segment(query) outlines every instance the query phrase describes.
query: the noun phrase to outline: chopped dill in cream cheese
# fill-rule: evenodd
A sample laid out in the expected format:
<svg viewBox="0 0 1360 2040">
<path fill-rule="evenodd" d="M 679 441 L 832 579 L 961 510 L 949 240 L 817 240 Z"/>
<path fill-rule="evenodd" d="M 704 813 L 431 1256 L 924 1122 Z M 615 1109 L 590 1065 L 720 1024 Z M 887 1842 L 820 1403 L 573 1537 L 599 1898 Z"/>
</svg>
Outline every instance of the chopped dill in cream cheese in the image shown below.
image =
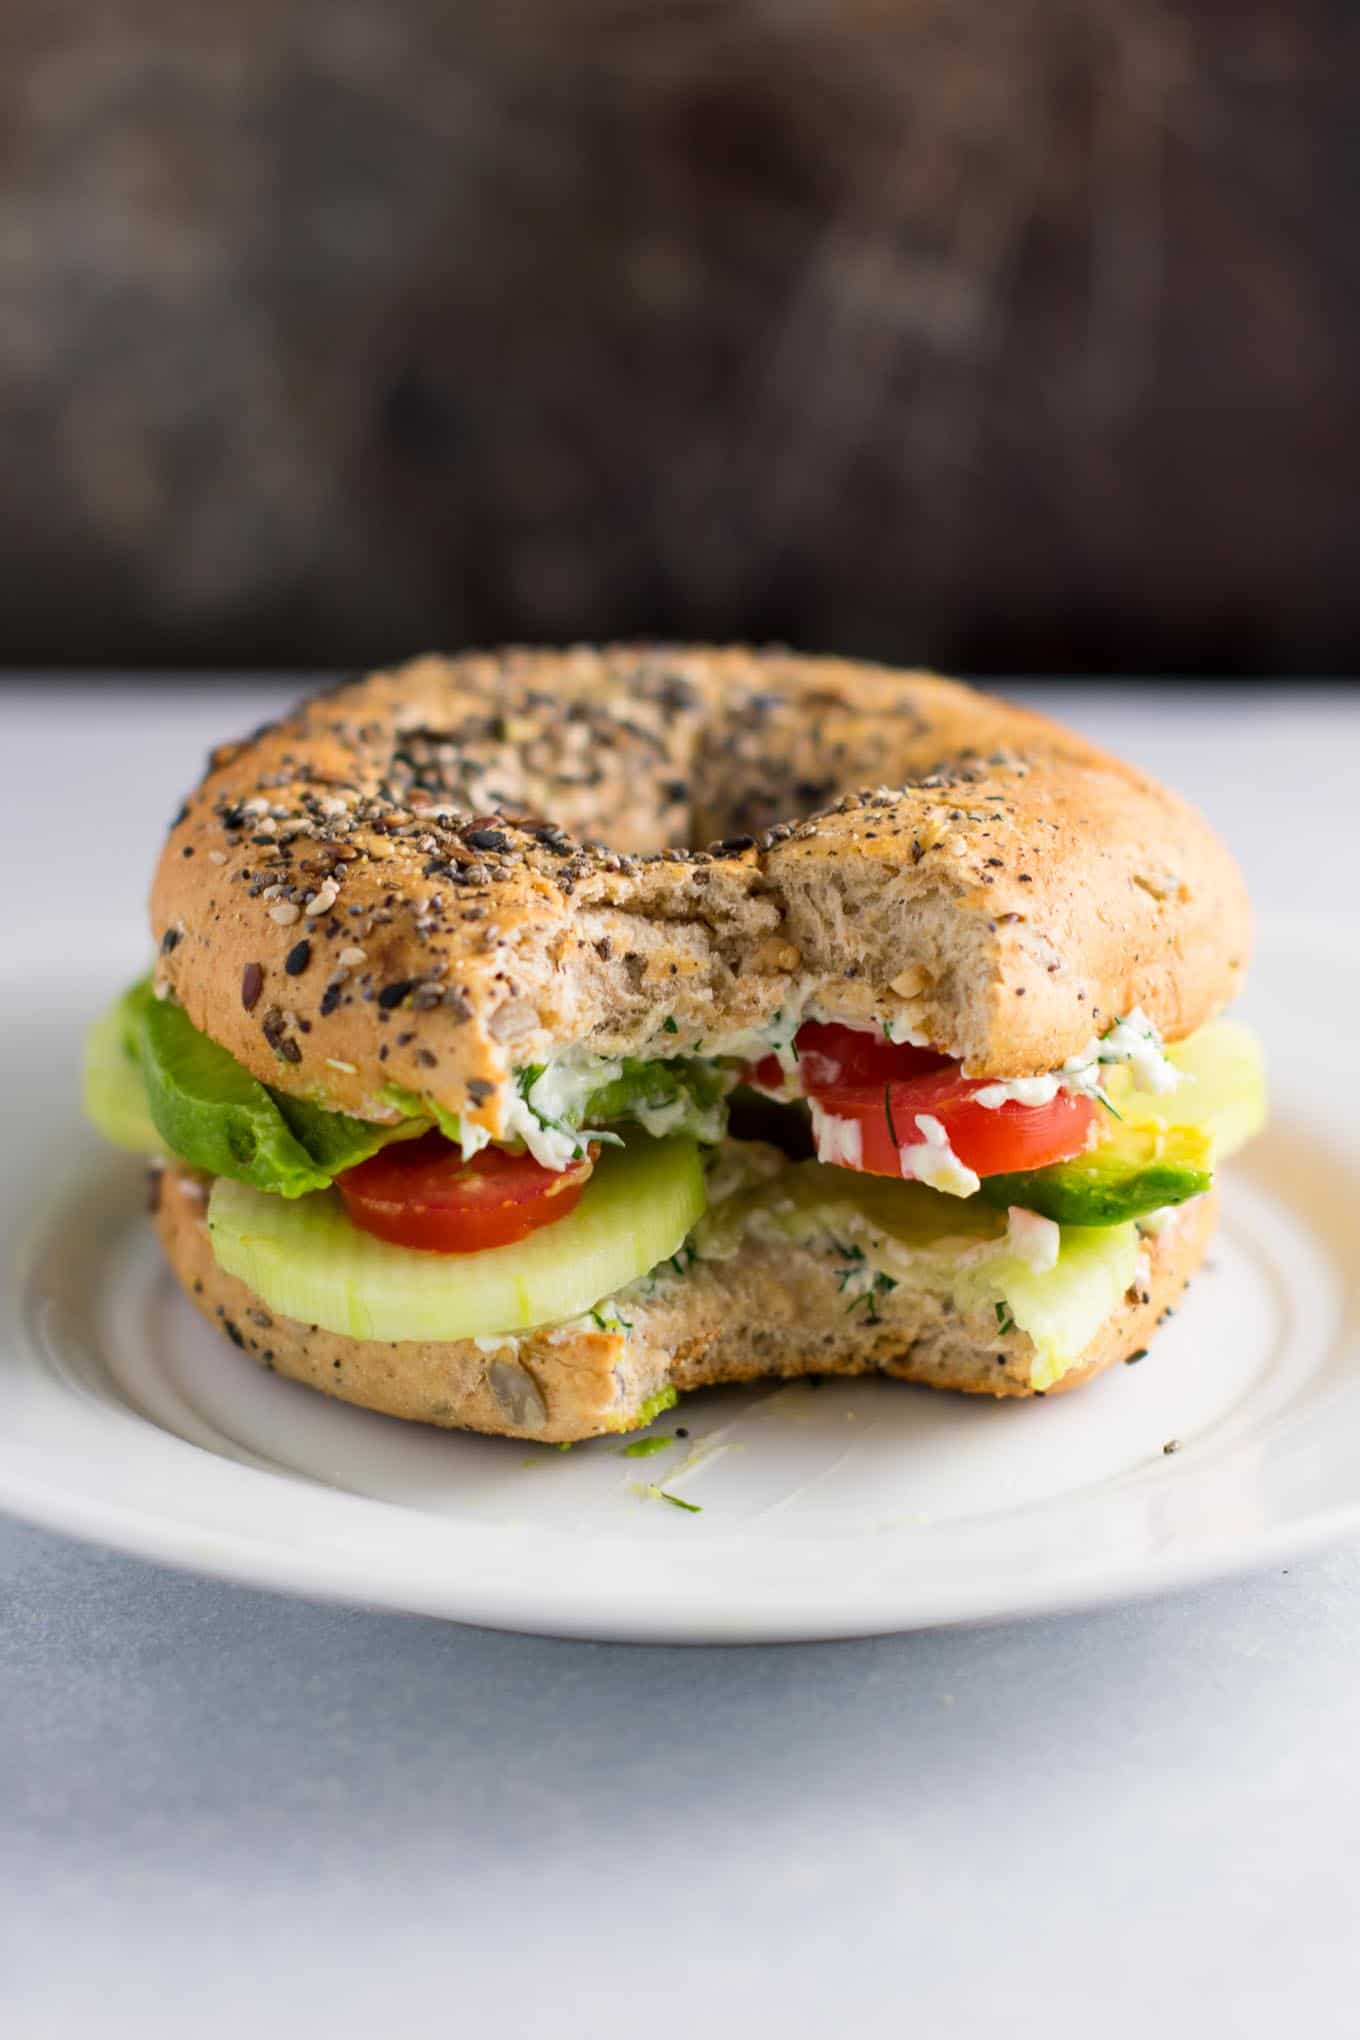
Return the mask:
<svg viewBox="0 0 1360 2040">
<path fill-rule="evenodd" d="M 726 1096 L 735 1079 L 730 1072 L 693 1058 L 651 1062 L 639 1059 L 581 1056 L 521 1070 L 516 1078 L 516 1093 L 504 1106 L 499 1139 L 521 1139 L 541 1165 L 559 1171 L 585 1152 L 590 1142 L 619 1143 L 614 1121 L 633 1120 L 654 1138 L 682 1130 L 708 1145 L 721 1141 L 726 1129 Z"/>
<path fill-rule="evenodd" d="M 1009 1101 L 1033 1107 L 1049 1104 L 1060 1090 L 1090 1097 L 1101 1097 L 1101 1069 L 1108 1065 L 1128 1065 L 1136 1087 L 1162 1095 L 1173 1090 L 1185 1078 L 1165 1054 L 1160 1034 L 1140 1008 L 1134 1008 L 1099 1038 L 1093 1037 L 1085 1049 L 1065 1062 L 1059 1070 L 1033 1076 L 994 1082 L 983 1086 L 973 1095 L 973 1102 L 987 1109 L 998 1109 Z"/>
</svg>

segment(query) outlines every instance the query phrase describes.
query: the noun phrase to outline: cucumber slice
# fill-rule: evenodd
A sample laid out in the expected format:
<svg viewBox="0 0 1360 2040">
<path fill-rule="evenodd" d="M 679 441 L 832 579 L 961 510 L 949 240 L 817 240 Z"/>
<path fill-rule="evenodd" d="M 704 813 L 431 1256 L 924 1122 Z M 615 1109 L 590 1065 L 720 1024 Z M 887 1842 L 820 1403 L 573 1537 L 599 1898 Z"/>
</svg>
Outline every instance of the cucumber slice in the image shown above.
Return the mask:
<svg viewBox="0 0 1360 2040">
<path fill-rule="evenodd" d="M 926 1254 L 939 1250 L 952 1257 L 963 1247 L 1004 1237 L 1007 1225 L 997 1212 L 977 1200 L 951 1198 L 919 1182 L 899 1180 L 812 1161 L 790 1164 L 770 1185 L 757 1187 L 750 1201 L 756 1204 L 768 1202 L 779 1212 L 781 1224 L 796 1238 L 814 1237 L 818 1228 L 834 1231 L 838 1223 L 859 1221 L 913 1253 Z"/>
<path fill-rule="evenodd" d="M 673 1254 L 705 1210 L 704 1180 L 697 1145 L 683 1136 L 659 1140 L 641 1137 L 602 1155 L 579 1203 L 570 1214 L 511 1245 L 466 1255 L 442 1255 L 405 1249 L 372 1237 L 351 1224 L 334 1192 L 289 1202 L 225 1178 L 214 1184 L 207 1217 L 218 1265 L 281 1314 L 346 1336 L 395 1341 L 443 1341 L 518 1332 L 576 1317 Z"/>
<path fill-rule="evenodd" d="M 1126 1087 L 1111 1092 L 1117 1107 L 1128 1121 L 1202 1128 L 1211 1137 L 1216 1162 L 1236 1152 L 1264 1126 L 1267 1114 L 1267 1091 L 1262 1043 L 1252 1029 L 1239 1020 L 1225 1019 L 1211 1023 L 1166 1051 L 1170 1061 L 1188 1077 L 1170 1093 L 1153 1094 Z"/>
<path fill-rule="evenodd" d="M 82 1074 L 82 1102 L 86 1117 L 106 1140 L 123 1150 L 150 1158 L 165 1153 L 166 1144 L 151 1118 L 144 1081 L 135 1048 L 135 1004 L 144 987 L 134 987 L 90 1025 L 85 1035 Z"/>
<path fill-rule="evenodd" d="M 974 1279 L 980 1294 L 993 1293 L 998 1301 L 998 1324 L 1003 1309 L 1035 1345 L 1030 1381 L 1036 1390 L 1046 1390 L 1062 1378 L 1115 1310 L 1137 1273 L 1139 1242 L 1136 1224 L 1118 1226 L 1062 1228 L 1058 1262 L 1052 1269 L 1037 1273 L 1017 1258 L 1009 1255 L 978 1272 Z"/>
<path fill-rule="evenodd" d="M 1006 1216 L 979 1197 L 960 1201 L 918 1183 L 871 1176 L 815 1162 L 802 1162 L 760 1179 L 716 1206 L 700 1238 L 707 1253 L 720 1257 L 739 1248 L 742 1226 L 756 1216 L 798 1241 L 815 1243 L 911 1287 L 950 1296 L 961 1310 L 994 1312 L 1000 1333 L 1015 1325 L 1033 1342 L 1032 1380 L 1036 1389 L 1048 1389 L 1067 1372 L 1115 1309 L 1136 1275 L 1140 1239 L 1134 1224 L 1061 1228 L 1058 1260 L 1054 1268 L 1037 1273 L 1008 1248 Z"/>
</svg>

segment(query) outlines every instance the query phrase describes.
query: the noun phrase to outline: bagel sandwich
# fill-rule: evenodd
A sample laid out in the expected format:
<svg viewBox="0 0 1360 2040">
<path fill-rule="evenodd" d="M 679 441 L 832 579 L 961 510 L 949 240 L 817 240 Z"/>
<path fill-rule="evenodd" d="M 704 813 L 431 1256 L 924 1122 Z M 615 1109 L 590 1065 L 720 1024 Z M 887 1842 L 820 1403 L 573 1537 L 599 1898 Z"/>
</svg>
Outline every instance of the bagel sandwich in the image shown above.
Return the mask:
<svg viewBox="0 0 1360 2040">
<path fill-rule="evenodd" d="M 782 652 L 626 646 L 430 657 L 313 696 L 278 723 L 218 749 L 172 823 L 151 890 L 154 967 L 89 1031 L 86 1110 L 106 1137 L 152 1163 L 154 1221 L 172 1269 L 203 1315 L 266 1367 L 360 1405 L 405 1418 L 557 1443 L 641 1427 L 687 1389 L 718 1382 L 870 1371 L 972 1393 L 1023 1397 L 1069 1387 L 1143 1351 L 1202 1259 L 1216 1219 L 1216 1170 L 1264 1121 L 1262 1057 L 1250 1030 L 1221 1014 L 1241 989 L 1251 916 L 1238 868 L 1200 815 L 1144 775 L 1041 716 L 935 677 Z"/>
</svg>

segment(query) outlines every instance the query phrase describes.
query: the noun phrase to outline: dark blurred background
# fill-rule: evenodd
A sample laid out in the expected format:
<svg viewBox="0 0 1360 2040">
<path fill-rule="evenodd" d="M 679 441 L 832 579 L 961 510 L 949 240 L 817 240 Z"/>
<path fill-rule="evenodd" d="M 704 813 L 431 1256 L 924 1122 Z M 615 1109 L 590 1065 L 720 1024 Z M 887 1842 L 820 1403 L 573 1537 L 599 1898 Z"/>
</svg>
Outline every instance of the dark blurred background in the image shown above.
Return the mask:
<svg viewBox="0 0 1360 2040">
<path fill-rule="evenodd" d="M 1360 8 L 1337 0 L 729 0 L 221 0 L 2 0 L 0 31 L 0 664 L 354 665 L 435 644 L 636 634 L 776 638 L 976 671 L 1336 672 L 1359 665 L 1360 244 L 1356 230 Z"/>
</svg>

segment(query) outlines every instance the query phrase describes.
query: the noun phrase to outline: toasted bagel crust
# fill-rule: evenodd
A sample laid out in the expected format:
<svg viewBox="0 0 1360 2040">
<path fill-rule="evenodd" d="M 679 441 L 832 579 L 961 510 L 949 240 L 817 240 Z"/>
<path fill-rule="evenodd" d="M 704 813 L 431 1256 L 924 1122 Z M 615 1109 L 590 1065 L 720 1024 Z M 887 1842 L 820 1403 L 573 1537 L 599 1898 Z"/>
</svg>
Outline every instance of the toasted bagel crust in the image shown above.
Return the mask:
<svg viewBox="0 0 1360 2040">
<path fill-rule="evenodd" d="M 657 1286 L 651 1301 L 630 1302 L 627 1334 L 572 1326 L 503 1341 L 396 1342 L 353 1339 L 307 1326 L 271 1311 L 214 1260 L 206 1219 L 207 1185 L 191 1171 L 171 1164 L 161 1178 L 154 1222 L 174 1272 L 202 1314 L 265 1367 L 343 1400 L 403 1419 L 555 1443 L 625 1430 L 645 1421 L 646 1406 L 662 1391 L 765 1378 L 882 1372 L 906 1381 L 1000 1397 L 1031 1396 L 1032 1343 L 1015 1328 L 1001 1335 L 991 1310 L 960 1317 L 933 1295 L 900 1286 L 885 1298 L 876 1324 L 848 1315 L 829 1257 L 789 1245 L 774 1248 L 752 1241 L 731 1261 L 701 1261 Z M 1055 1389 L 1068 1389 L 1143 1348 L 1202 1260 L 1216 1220 L 1218 1199 L 1213 1191 L 1184 1208 L 1171 1228 L 1146 1241 L 1146 1268 Z"/>
<path fill-rule="evenodd" d="M 499 1134 L 516 1070 L 572 1053 L 680 1055 L 803 1011 L 866 1025 L 890 1020 L 963 1059 L 970 1074 L 1008 1077 L 1053 1069 L 1136 1005 L 1173 1041 L 1210 1019 L 1239 989 L 1249 948 L 1249 910 L 1239 871 L 1205 822 L 1174 795 L 1045 719 L 947 680 L 783 652 L 624 646 L 427 658 L 311 698 L 282 722 L 219 750 L 171 829 L 151 896 L 160 986 L 248 1069 L 269 1084 L 373 1120 L 401 1116 L 391 1085 Z"/>
</svg>

